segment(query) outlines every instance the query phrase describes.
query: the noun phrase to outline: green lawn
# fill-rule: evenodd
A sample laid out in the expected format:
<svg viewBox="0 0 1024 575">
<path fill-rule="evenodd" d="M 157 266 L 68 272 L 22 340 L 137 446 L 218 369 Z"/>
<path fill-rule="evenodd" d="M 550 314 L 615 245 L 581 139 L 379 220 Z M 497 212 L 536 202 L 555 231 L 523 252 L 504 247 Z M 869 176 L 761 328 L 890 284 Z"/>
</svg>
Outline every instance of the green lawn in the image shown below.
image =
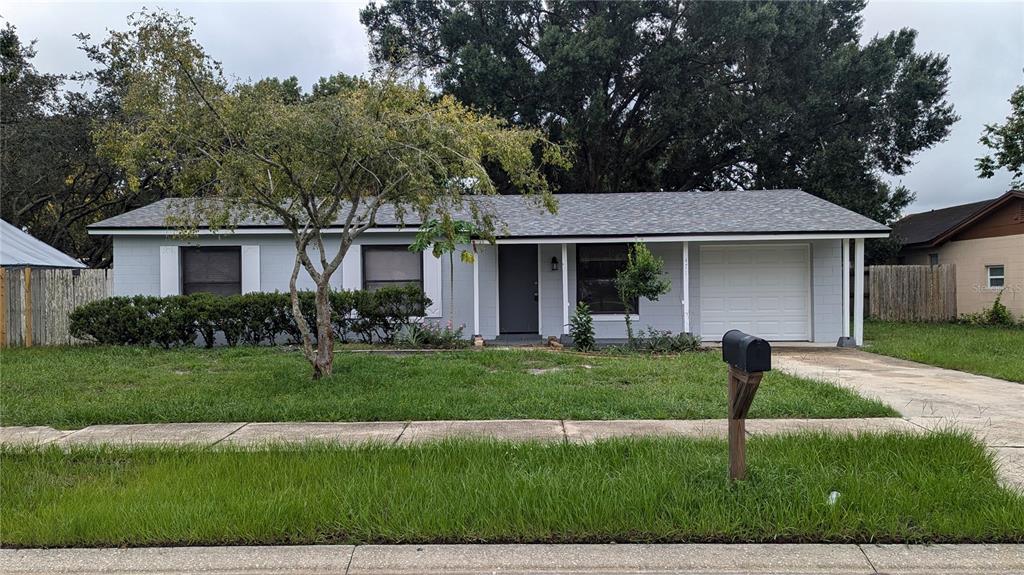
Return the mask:
<svg viewBox="0 0 1024 575">
<path fill-rule="evenodd" d="M 625 357 L 591 356 L 565 352 L 489 350 L 395 357 L 344 352 L 336 355 L 334 377 L 314 382 L 300 353 L 270 348 L 247 348 L 162 350 L 150 348 L 79 348 L 3 350 L 2 365 L 3 392 L 0 422 L 4 425 L 50 425 L 60 428 L 76 428 L 92 424 L 123 423 L 222 421 L 346 421 L 533 418 L 570 419 L 697 419 L 726 417 L 726 368 L 716 353 L 698 353 L 667 357 Z M 766 375 L 752 407 L 751 418 L 897 416 L 892 409 L 842 388 L 773 372 Z"/>
<path fill-rule="evenodd" d="M 588 445 L 474 442 L 444 442 L 405 447 L 310 447 L 295 449 L 239 450 L 90 448 L 0 449 L 0 529 L 3 545 L 20 547 L 263 544 L 492 542 L 1024 542 L 1024 498 L 997 485 L 991 458 L 980 443 L 965 435 L 948 433 L 920 436 L 893 433 L 858 437 L 809 434 L 751 439 L 748 446 L 749 480 L 731 487 L 726 478 L 726 445 L 720 440 L 665 439 L 617 440 Z M 828 502 L 831 491 L 840 493 L 834 505 Z"/>
<path fill-rule="evenodd" d="M 898 323 L 871 321 L 865 323 L 866 351 L 952 369 L 1024 383 L 1024 329 L 977 326 L 954 324 Z"/>
</svg>

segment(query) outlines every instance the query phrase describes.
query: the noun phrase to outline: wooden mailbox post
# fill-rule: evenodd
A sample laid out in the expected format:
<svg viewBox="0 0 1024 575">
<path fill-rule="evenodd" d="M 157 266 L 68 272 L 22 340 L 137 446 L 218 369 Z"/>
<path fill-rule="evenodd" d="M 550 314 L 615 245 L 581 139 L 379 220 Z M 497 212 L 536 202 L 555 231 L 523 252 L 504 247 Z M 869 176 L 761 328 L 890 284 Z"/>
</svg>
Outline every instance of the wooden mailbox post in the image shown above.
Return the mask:
<svg viewBox="0 0 1024 575">
<path fill-rule="evenodd" d="M 728 422 L 729 476 L 730 480 L 743 480 L 746 474 L 745 449 L 745 421 L 749 408 L 765 371 L 771 371 L 771 346 L 764 340 L 737 330 L 731 330 L 723 336 L 722 343 L 723 361 L 729 365 L 728 378 Z"/>
</svg>

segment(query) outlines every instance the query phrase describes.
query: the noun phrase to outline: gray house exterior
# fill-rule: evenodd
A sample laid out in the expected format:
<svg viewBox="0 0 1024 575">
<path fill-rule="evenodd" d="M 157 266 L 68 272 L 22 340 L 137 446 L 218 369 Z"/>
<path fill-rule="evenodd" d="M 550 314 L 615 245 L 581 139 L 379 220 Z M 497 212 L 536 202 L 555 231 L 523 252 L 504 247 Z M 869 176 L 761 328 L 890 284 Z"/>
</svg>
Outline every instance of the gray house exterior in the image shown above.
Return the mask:
<svg viewBox="0 0 1024 575">
<path fill-rule="evenodd" d="M 379 214 L 376 226 L 358 237 L 332 280 L 336 289 L 361 289 L 391 282 L 419 282 L 435 304 L 427 312 L 427 318 L 446 319 L 453 305 L 455 322 L 486 339 L 565 335 L 572 310 L 581 299 L 591 304 L 598 339 L 625 338 L 624 318 L 610 283 L 629 243 L 643 240 L 665 263 L 671 290 L 656 301 L 640 300 L 634 325 L 699 335 L 706 341 L 718 341 L 726 330 L 737 328 L 771 340 L 834 343 L 843 338 L 862 343 L 863 273 L 854 273 L 851 287 L 849 268 L 862 269 L 864 239 L 887 237 L 890 230 L 881 224 L 799 190 L 673 192 L 558 195 L 559 212 L 550 215 L 530 199 L 518 196 L 483 197 L 472 200 L 497 215 L 502 224 L 496 244 L 481 243 L 463 247 L 477 251 L 474 264 L 455 261 L 454 286 L 449 280 L 448 259 L 408 253 L 418 224 L 407 221 L 403 225 L 389 213 Z M 167 200 L 91 225 L 90 234 L 113 236 L 114 294 L 174 295 L 190 289 L 225 289 L 229 292 L 287 291 L 295 253 L 291 236 L 273 222 L 243 222 L 231 232 L 202 230 L 188 240 L 178 239 L 165 220 L 183 200 Z M 299 288 L 312 289 L 314 284 L 303 271 Z M 337 240 L 327 243 L 328 253 L 337 248 Z"/>
</svg>

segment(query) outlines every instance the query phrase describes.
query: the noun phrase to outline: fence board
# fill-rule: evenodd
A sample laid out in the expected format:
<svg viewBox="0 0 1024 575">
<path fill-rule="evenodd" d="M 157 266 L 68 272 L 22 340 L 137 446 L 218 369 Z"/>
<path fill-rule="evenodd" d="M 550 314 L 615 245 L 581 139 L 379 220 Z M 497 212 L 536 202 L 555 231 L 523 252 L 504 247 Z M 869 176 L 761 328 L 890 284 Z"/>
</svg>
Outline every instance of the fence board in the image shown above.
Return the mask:
<svg viewBox="0 0 1024 575">
<path fill-rule="evenodd" d="M 74 309 L 85 303 L 110 296 L 112 289 L 112 270 L 30 269 L 0 269 L 0 345 L 12 346 L 79 344 L 83 342 L 71 337 L 69 316 Z"/>
<path fill-rule="evenodd" d="M 870 294 L 869 309 L 870 317 L 887 321 L 918 321 L 933 322 L 954 320 L 957 316 L 955 266 L 950 263 L 932 266 L 890 265 L 870 266 L 869 271 Z"/>
</svg>

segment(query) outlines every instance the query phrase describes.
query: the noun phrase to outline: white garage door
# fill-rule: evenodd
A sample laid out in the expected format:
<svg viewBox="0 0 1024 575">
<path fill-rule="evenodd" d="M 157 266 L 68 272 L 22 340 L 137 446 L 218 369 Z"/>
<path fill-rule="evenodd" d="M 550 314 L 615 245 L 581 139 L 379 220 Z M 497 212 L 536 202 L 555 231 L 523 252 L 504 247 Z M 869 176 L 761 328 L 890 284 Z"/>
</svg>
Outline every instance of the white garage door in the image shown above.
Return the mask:
<svg viewBox="0 0 1024 575">
<path fill-rule="evenodd" d="M 700 318 L 702 339 L 717 342 L 727 330 L 736 329 L 770 340 L 809 340 L 810 299 L 809 294 L 809 245 L 762 245 L 700 246 Z"/>
</svg>

